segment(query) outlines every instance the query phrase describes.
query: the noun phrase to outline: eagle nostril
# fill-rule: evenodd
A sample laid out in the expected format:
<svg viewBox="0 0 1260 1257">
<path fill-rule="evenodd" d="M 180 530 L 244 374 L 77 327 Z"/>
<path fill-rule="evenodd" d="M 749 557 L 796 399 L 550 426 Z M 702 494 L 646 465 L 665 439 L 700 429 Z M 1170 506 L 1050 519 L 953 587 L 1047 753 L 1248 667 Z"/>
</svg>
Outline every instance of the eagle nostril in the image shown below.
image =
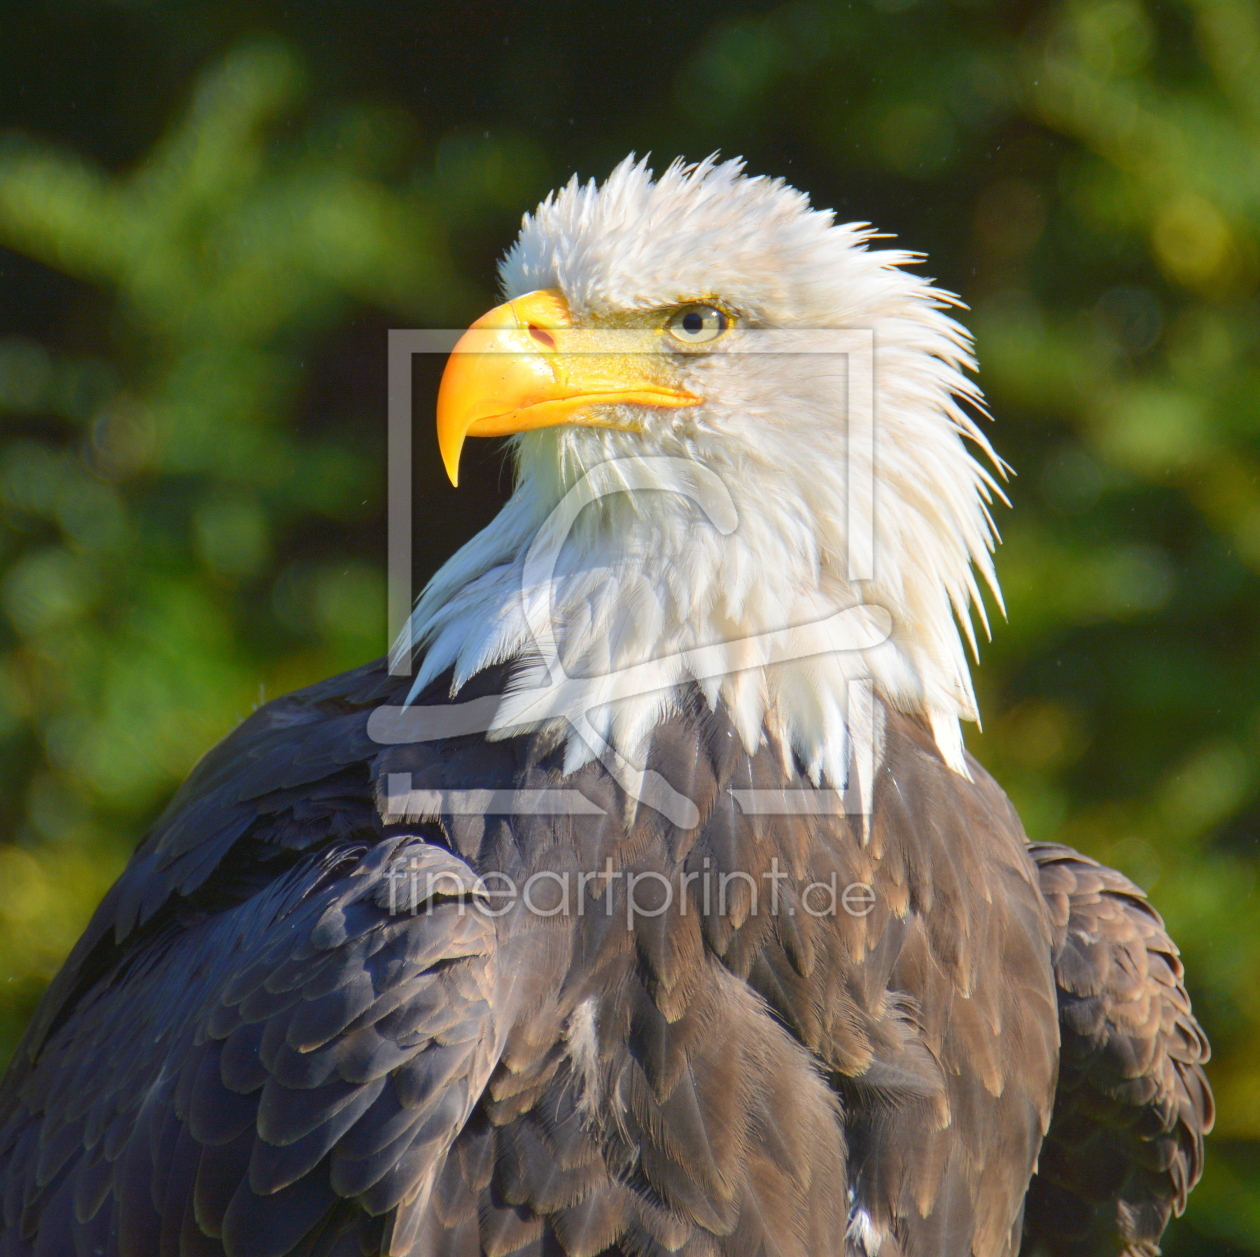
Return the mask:
<svg viewBox="0 0 1260 1257">
<path fill-rule="evenodd" d="M 547 348 L 554 350 L 555 346 L 555 339 L 551 334 L 544 330 L 530 324 L 529 332 L 532 337 Z"/>
</svg>

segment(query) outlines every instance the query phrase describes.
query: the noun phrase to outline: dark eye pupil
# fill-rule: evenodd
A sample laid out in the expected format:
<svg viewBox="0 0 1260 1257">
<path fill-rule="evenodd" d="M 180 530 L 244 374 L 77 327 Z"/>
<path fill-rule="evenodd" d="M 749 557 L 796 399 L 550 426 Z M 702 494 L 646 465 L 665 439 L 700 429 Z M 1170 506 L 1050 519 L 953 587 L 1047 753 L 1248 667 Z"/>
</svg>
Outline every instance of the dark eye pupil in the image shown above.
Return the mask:
<svg viewBox="0 0 1260 1257">
<path fill-rule="evenodd" d="M 704 326 L 704 317 L 698 312 L 693 311 L 685 314 L 682 320 L 682 324 L 683 330 L 689 333 L 697 333 L 703 330 Z"/>
</svg>

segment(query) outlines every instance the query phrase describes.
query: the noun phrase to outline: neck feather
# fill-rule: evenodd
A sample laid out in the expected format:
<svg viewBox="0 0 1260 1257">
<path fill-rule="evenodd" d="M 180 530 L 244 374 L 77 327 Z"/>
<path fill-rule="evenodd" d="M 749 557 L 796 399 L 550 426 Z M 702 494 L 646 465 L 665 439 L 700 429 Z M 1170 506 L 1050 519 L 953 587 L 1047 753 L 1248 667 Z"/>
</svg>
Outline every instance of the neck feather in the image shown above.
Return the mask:
<svg viewBox="0 0 1260 1257">
<path fill-rule="evenodd" d="M 777 471 L 774 461 L 723 468 L 716 500 L 693 456 L 648 456 L 634 434 L 570 428 L 518 440 L 519 486 L 498 517 L 450 559 L 428 585 L 413 614 L 408 638 L 426 647 L 412 695 L 449 669 L 454 693 L 485 667 L 516 661 L 515 678 L 490 737 L 558 724 L 566 745 L 566 772 L 597 756 L 601 742 L 637 763 L 653 729 L 694 683 L 712 706 L 723 704 L 749 753 L 767 740 L 784 748 L 816 782 L 844 786 L 849 768 L 849 703 L 854 681 L 869 680 L 888 703 L 927 718 L 946 763 L 966 776 L 959 720 L 976 718 L 975 703 L 959 625 L 978 593 L 971 565 L 979 555 L 987 566 L 991 534 L 986 511 L 973 507 L 988 481 L 953 432 L 948 448 L 970 483 L 971 536 L 941 515 L 915 486 L 880 476 L 875 580 L 852 582 L 845 577 L 846 539 L 834 502 L 844 500 L 844 484 L 832 484 L 826 467 L 811 467 L 808 479 Z M 786 649 L 784 630 L 798 630 Z"/>
</svg>

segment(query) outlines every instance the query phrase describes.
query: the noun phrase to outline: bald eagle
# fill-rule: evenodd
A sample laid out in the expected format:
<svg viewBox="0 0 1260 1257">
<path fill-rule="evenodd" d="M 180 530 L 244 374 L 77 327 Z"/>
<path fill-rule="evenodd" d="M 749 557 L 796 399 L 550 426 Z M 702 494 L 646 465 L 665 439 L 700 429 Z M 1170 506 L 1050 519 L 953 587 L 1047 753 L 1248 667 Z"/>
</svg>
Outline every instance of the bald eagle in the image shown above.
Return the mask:
<svg viewBox="0 0 1260 1257">
<path fill-rule="evenodd" d="M 506 301 L 475 324 L 450 358 L 437 402 L 439 445 L 453 480 L 466 437 L 511 435 L 516 489 L 499 516 L 442 567 L 421 596 L 396 655 L 263 706 L 204 758 L 138 849 L 39 1007 L 0 1093 L 0 1257 L 509 1257 L 712 1257 L 1148 1255 L 1198 1177 L 1213 1106 L 1177 950 L 1139 888 L 1063 846 L 1028 843 L 1011 803 L 964 748 L 958 722 L 977 717 L 965 649 L 996 539 L 988 509 L 1002 469 L 980 429 L 968 333 L 948 316 L 949 297 L 902 269 L 913 260 L 736 162 L 672 165 L 660 178 L 631 158 L 600 185 L 571 182 L 530 214 L 500 269 Z M 870 381 L 871 440 L 855 434 L 853 397 Z"/>
</svg>

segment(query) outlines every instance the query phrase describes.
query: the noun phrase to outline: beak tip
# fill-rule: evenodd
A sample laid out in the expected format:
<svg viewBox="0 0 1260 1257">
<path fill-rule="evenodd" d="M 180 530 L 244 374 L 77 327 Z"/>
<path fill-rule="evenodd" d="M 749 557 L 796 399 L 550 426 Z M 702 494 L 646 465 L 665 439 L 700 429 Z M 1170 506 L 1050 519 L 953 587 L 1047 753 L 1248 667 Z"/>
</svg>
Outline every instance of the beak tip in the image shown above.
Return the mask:
<svg viewBox="0 0 1260 1257">
<path fill-rule="evenodd" d="M 439 452 L 444 469 L 453 487 L 458 487 L 461 456 L 464 442 L 462 434 L 457 435 L 446 430 L 446 426 L 439 415 Z"/>
</svg>

